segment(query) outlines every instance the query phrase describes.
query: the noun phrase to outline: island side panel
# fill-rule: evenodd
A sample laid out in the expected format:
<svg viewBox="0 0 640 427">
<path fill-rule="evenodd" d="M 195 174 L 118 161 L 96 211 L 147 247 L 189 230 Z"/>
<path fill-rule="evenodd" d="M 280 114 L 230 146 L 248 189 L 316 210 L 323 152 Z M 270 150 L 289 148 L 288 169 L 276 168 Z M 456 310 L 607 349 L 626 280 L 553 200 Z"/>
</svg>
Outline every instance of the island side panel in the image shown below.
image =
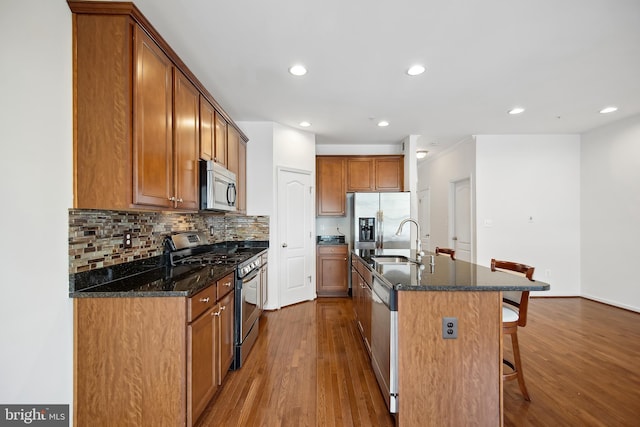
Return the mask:
<svg viewBox="0 0 640 427">
<path fill-rule="evenodd" d="M 398 295 L 399 400 L 398 427 L 425 426 L 457 426 L 468 425 L 493 427 L 502 425 L 502 361 L 501 292 L 422 292 L 400 291 Z M 442 339 L 442 317 L 456 317 L 458 321 L 458 339 Z"/>
<path fill-rule="evenodd" d="M 74 352 L 75 370 L 74 387 L 74 424 L 78 426 L 176 426 L 185 424 L 186 410 L 186 351 L 185 330 L 186 304 L 184 298 L 151 298 L 79 298 L 74 300 L 75 314 L 74 323 L 75 347 Z"/>
</svg>

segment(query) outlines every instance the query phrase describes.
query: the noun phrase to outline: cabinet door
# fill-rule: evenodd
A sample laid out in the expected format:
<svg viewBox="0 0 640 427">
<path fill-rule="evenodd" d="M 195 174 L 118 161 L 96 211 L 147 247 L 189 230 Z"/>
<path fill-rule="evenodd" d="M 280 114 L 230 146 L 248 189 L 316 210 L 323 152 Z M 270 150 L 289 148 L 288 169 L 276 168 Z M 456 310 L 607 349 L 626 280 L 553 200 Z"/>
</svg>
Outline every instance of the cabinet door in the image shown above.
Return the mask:
<svg viewBox="0 0 640 427">
<path fill-rule="evenodd" d="M 206 98 L 200 96 L 200 110 L 199 114 L 200 120 L 200 158 L 204 160 L 212 160 L 214 156 L 215 126 L 215 109 Z"/>
<path fill-rule="evenodd" d="M 170 198 L 174 197 L 172 172 L 173 164 L 172 121 L 172 63 L 154 42 L 136 25 L 135 30 L 134 116 L 134 141 L 133 200 L 134 204 L 164 207 L 173 207 Z"/>
<path fill-rule="evenodd" d="M 353 192 L 364 191 L 374 191 L 374 164 L 371 158 L 359 158 L 349 158 L 347 161 L 347 191 Z"/>
<path fill-rule="evenodd" d="M 317 188 L 317 216 L 345 216 L 346 212 L 346 194 L 345 175 L 346 170 L 344 158 L 336 157 L 317 157 L 316 162 Z"/>
<path fill-rule="evenodd" d="M 239 169 L 239 143 L 240 139 L 239 134 L 236 129 L 232 126 L 227 125 L 227 169 L 238 175 Z"/>
<path fill-rule="evenodd" d="M 215 149 L 214 154 L 214 160 L 218 163 L 226 167 L 227 165 L 227 122 L 220 114 L 216 112 L 215 117 L 215 138 L 214 145 Z"/>
<path fill-rule="evenodd" d="M 246 185 L 247 181 L 246 172 L 246 159 L 247 147 L 244 141 L 240 140 L 238 147 L 238 162 L 237 185 L 237 208 L 239 212 L 246 212 L 246 190 Z"/>
<path fill-rule="evenodd" d="M 234 354 L 234 292 L 229 292 L 223 299 L 219 301 L 220 310 L 219 323 L 219 353 L 218 376 L 218 384 L 221 384 L 226 375 L 233 360 Z"/>
<path fill-rule="evenodd" d="M 198 163 L 200 146 L 199 135 L 199 92 L 196 88 L 177 68 L 174 72 L 174 166 L 175 188 L 175 208 L 197 210 L 199 190 L 198 183 Z"/>
<path fill-rule="evenodd" d="M 218 355 L 215 344 L 218 338 L 217 327 L 218 323 L 217 316 L 219 306 L 214 306 L 187 326 L 188 342 L 187 373 L 188 377 L 187 416 L 187 426 L 193 426 L 217 390 L 219 384 L 218 377 Z"/>
<path fill-rule="evenodd" d="M 403 191 L 403 178 L 404 170 L 402 157 L 395 157 L 393 158 L 384 158 L 374 159 L 375 167 L 375 191 Z"/>
<path fill-rule="evenodd" d="M 317 292 L 318 296 L 346 296 L 348 293 L 348 264 L 347 249 L 346 245 L 335 246 L 331 245 L 318 246 L 318 273 L 317 271 L 318 281 Z"/>
</svg>

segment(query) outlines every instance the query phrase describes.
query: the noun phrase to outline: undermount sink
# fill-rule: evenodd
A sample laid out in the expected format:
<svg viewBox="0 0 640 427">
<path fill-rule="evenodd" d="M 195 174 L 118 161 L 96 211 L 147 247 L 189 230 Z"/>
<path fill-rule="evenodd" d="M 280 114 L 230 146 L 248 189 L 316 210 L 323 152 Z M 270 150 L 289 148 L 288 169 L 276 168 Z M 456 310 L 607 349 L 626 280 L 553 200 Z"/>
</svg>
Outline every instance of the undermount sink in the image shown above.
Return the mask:
<svg viewBox="0 0 640 427">
<path fill-rule="evenodd" d="M 370 258 L 378 264 L 399 264 L 416 263 L 416 261 L 412 260 L 405 256 L 393 255 L 377 255 Z"/>
</svg>

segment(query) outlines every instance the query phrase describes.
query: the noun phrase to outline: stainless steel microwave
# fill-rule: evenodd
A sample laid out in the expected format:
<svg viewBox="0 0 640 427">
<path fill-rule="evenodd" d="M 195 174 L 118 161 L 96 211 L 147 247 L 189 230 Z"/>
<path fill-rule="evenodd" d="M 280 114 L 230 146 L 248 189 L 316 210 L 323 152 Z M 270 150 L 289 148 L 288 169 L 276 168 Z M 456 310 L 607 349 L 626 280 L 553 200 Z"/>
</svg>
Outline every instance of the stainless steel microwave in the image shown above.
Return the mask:
<svg viewBox="0 0 640 427">
<path fill-rule="evenodd" d="M 230 211 L 236 211 L 236 198 L 237 194 L 236 175 L 221 165 L 213 161 L 200 161 L 200 210 L 207 210 Z"/>
</svg>

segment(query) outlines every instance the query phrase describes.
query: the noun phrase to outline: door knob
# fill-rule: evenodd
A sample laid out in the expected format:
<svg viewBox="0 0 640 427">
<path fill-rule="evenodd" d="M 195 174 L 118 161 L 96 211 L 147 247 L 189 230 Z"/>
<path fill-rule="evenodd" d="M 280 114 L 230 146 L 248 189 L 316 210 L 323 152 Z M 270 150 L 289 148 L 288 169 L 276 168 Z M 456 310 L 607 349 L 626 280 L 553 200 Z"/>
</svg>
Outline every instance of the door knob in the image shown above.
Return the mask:
<svg viewBox="0 0 640 427">
<path fill-rule="evenodd" d="M 287 243 L 282 243 L 282 247 L 285 248 L 288 246 Z"/>
</svg>

